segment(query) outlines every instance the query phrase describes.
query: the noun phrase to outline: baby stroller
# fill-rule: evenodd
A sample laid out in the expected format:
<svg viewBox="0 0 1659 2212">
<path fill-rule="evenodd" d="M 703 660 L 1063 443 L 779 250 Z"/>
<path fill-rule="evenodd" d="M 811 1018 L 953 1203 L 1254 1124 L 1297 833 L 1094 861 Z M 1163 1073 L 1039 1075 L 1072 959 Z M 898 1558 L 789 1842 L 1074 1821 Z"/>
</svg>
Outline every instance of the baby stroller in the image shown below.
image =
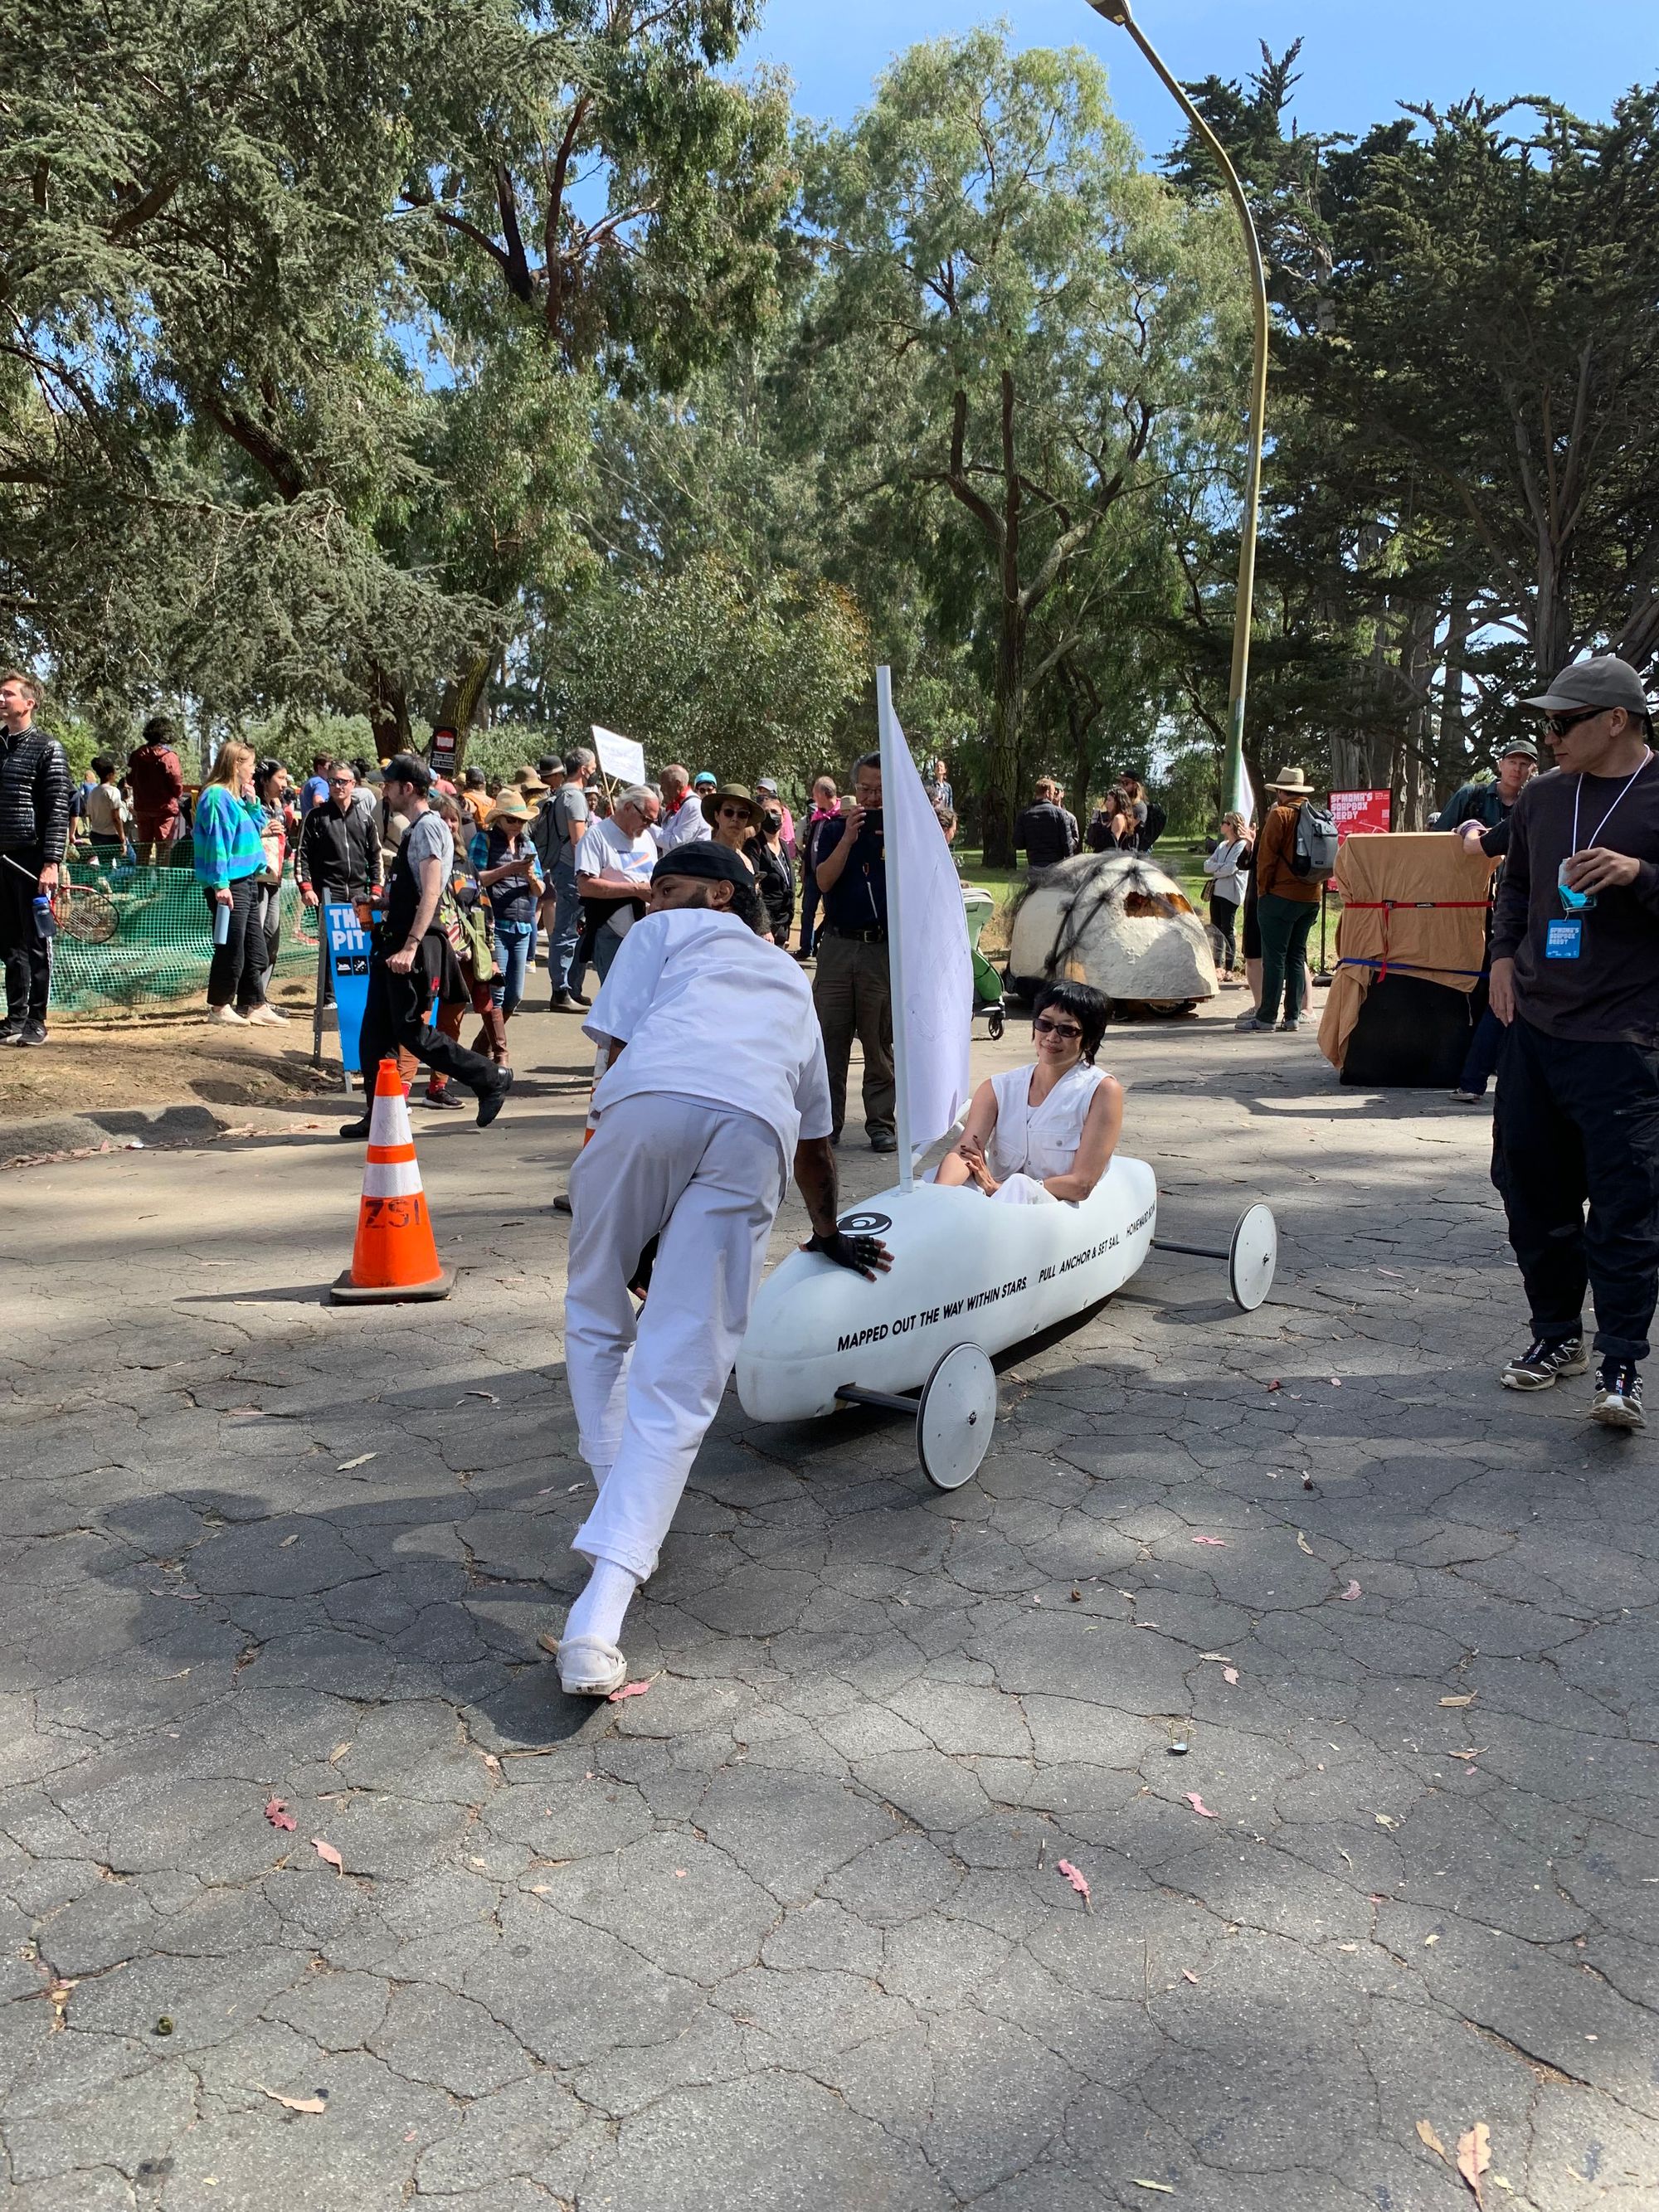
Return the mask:
<svg viewBox="0 0 1659 2212">
<path fill-rule="evenodd" d="M 984 1013 L 988 1018 L 988 1032 L 993 1042 L 1000 1039 L 1003 1033 L 1005 1016 L 1002 981 L 980 948 L 979 939 L 985 922 L 994 908 L 991 894 L 974 886 L 963 884 L 963 896 L 973 968 L 975 1017 Z"/>
</svg>

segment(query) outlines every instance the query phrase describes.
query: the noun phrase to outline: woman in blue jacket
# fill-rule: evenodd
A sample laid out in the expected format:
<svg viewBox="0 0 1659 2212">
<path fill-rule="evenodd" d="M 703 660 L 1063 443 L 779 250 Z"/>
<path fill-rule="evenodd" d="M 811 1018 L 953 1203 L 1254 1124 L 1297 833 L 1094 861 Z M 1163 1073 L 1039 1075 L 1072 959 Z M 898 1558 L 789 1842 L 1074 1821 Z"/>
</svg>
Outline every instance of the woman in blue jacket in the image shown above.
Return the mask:
<svg viewBox="0 0 1659 2212">
<path fill-rule="evenodd" d="M 266 1002 L 266 945 L 261 921 L 263 879 L 267 866 L 263 841 L 264 811 L 254 793 L 254 751 L 246 745 L 228 741 L 222 746 L 195 807 L 192 827 L 194 864 L 214 927 L 215 945 L 208 982 L 208 1019 L 213 1023 L 276 1024 L 287 1018 Z"/>
</svg>

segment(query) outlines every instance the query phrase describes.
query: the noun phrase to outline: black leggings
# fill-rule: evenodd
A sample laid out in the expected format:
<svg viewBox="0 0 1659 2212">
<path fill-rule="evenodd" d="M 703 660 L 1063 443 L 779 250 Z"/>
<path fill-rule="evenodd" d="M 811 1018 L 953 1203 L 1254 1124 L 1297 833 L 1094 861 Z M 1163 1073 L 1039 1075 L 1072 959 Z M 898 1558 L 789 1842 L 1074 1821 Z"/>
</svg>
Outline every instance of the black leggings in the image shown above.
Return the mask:
<svg viewBox="0 0 1659 2212">
<path fill-rule="evenodd" d="M 228 942 L 214 948 L 206 992 L 210 1008 L 234 1004 L 243 1012 L 265 1003 L 266 948 L 262 921 L 263 893 L 262 872 L 233 881 L 228 886 L 231 902 Z M 205 892 L 210 925 L 217 922 L 218 902 L 215 891 L 209 888 Z"/>
<path fill-rule="evenodd" d="M 1223 939 L 1225 957 L 1224 964 L 1229 971 L 1238 963 L 1235 933 L 1239 903 L 1212 894 L 1211 914 L 1213 926 Z"/>
</svg>

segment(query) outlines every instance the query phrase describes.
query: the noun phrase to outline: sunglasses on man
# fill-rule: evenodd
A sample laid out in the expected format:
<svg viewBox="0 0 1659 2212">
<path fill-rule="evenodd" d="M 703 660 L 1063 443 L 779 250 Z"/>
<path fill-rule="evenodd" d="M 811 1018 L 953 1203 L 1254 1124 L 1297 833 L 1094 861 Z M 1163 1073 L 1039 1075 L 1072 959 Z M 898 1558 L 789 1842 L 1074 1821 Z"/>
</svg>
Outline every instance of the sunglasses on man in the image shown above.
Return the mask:
<svg viewBox="0 0 1659 2212">
<path fill-rule="evenodd" d="M 1553 714 L 1547 716 L 1543 726 L 1546 736 L 1556 739 L 1563 738 L 1580 724 L 1596 718 L 1608 711 L 1607 708 L 1589 708 L 1572 714 Z"/>
</svg>

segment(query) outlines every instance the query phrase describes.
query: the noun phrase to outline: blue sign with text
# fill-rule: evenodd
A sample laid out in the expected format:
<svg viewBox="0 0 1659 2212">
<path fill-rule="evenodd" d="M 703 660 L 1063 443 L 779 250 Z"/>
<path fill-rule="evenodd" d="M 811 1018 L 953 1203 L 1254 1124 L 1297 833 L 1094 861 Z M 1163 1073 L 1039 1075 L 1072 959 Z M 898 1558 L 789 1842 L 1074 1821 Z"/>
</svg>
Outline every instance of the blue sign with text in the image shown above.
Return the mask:
<svg viewBox="0 0 1659 2212">
<path fill-rule="evenodd" d="M 343 1064 L 348 1070 L 358 1071 L 361 1031 L 367 1000 L 371 950 L 370 934 L 361 927 L 355 905 L 326 903 L 323 907 L 325 937 L 337 1006 Z"/>
</svg>

